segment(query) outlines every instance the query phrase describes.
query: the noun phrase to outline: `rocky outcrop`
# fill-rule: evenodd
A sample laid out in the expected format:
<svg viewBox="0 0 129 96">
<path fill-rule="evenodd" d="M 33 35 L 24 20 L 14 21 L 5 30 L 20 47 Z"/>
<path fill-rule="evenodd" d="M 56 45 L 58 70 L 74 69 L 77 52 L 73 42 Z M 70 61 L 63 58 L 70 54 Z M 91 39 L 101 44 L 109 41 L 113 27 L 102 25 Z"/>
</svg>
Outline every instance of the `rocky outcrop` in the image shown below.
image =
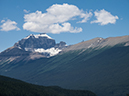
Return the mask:
<svg viewBox="0 0 129 96">
<path fill-rule="evenodd" d="M 56 44 L 54 47 L 57 48 L 62 49 L 67 47 L 65 42 L 61 41 L 61 42 Z"/>
</svg>

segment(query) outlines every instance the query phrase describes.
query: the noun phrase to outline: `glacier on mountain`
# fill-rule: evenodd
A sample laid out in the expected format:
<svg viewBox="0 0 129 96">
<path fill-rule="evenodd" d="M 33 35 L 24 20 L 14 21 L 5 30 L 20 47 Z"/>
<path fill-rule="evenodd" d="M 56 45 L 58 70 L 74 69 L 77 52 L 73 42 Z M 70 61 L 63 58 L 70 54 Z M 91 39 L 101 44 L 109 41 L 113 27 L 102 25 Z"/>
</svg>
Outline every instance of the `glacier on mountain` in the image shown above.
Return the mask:
<svg viewBox="0 0 129 96">
<path fill-rule="evenodd" d="M 53 48 L 46 49 L 46 50 L 42 48 L 34 49 L 35 52 L 44 53 L 49 53 L 50 56 L 52 56 L 56 55 L 61 51 L 63 50 L 57 48 L 51 47 Z"/>
</svg>

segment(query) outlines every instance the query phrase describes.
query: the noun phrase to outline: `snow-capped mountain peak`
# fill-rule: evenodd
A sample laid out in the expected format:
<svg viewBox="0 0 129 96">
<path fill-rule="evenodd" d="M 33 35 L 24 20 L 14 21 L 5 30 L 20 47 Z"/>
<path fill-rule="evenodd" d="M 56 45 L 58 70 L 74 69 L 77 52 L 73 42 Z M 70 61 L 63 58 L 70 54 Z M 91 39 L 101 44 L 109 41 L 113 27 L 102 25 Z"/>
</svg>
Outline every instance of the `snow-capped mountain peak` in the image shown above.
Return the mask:
<svg viewBox="0 0 129 96">
<path fill-rule="evenodd" d="M 62 41 L 61 42 L 56 44 L 55 40 L 51 38 L 51 37 L 44 33 L 40 34 L 35 34 L 37 35 L 30 34 L 30 35 L 26 37 L 14 44 L 14 47 L 16 47 L 25 51 L 34 52 L 32 53 L 36 52 L 41 53 L 46 56 L 48 57 L 49 56 L 53 56 L 57 54 L 61 51 L 62 51 L 62 49 L 66 47 L 66 43 Z"/>
<path fill-rule="evenodd" d="M 36 39 L 37 38 L 42 37 L 46 37 L 50 39 L 53 39 L 45 33 L 43 33 L 41 34 L 34 35 Z"/>
<path fill-rule="evenodd" d="M 23 39 L 27 39 L 31 37 L 37 38 L 41 37 L 45 37 L 49 39 L 53 39 L 45 33 L 40 33 L 42 34 L 34 34 L 36 35 L 31 34 Z"/>
</svg>

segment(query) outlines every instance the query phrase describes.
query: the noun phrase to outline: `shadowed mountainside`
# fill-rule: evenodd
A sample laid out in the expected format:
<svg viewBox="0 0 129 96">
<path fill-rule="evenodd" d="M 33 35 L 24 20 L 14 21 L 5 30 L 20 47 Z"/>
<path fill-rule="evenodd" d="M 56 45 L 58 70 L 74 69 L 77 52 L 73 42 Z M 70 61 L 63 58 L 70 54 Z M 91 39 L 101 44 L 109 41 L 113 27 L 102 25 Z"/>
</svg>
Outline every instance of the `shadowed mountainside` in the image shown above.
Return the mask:
<svg viewBox="0 0 129 96">
<path fill-rule="evenodd" d="M 90 91 L 82 90 L 71 90 L 63 89 L 57 86 L 53 86 L 49 87 L 41 86 L 31 84 L 18 80 L 2 76 L 0 76 L 0 96 L 96 96 L 95 94 Z"/>
</svg>

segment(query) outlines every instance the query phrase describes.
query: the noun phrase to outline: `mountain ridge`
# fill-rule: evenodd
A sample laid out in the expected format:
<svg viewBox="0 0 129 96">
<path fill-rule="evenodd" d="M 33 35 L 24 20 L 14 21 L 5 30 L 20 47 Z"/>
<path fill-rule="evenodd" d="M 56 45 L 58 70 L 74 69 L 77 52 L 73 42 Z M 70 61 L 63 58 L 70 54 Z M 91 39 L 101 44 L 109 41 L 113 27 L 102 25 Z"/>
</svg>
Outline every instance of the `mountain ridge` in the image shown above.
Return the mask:
<svg viewBox="0 0 129 96">
<path fill-rule="evenodd" d="M 19 62 L 21 60 L 26 61 L 33 60 L 41 58 L 48 58 L 52 56 L 54 56 L 58 54 L 62 54 L 66 52 L 77 50 L 83 50 L 80 52 L 82 52 L 90 48 L 95 48 L 96 50 L 106 47 L 111 47 L 115 46 L 119 44 L 123 44 L 123 46 L 129 46 L 129 36 L 127 35 L 128 36 L 111 37 L 105 39 L 103 38 L 98 37 L 87 41 L 82 42 L 72 45 L 66 46 L 66 43 L 62 41 L 61 42 L 56 44 L 54 39 L 53 39 L 49 36 L 46 34 L 42 34 L 34 35 L 32 34 L 22 39 L 16 43 L 11 47 L 0 53 L 0 58 L 1 56 L 0 62 L 4 62 L 2 64 L 6 62 L 10 62 L 14 61 L 15 62 Z M 28 45 L 32 45 L 30 47 L 34 45 L 35 46 L 40 46 L 38 49 L 38 47 L 33 48 L 35 47 L 29 48 L 24 47 L 22 48 L 19 46 L 24 45 L 25 45 L 24 40 L 26 40 L 32 41 L 35 40 L 35 39 L 36 36 L 36 41 L 38 39 L 39 41 L 37 42 L 41 42 L 40 39 L 43 39 L 43 41 L 45 36 L 45 41 L 47 40 L 52 40 L 52 44 L 51 41 L 49 42 L 51 43 L 47 45 L 50 46 L 46 50 L 42 47 L 40 47 L 47 43 L 48 42 L 44 43 L 36 43 L 38 45 L 35 45 L 35 43 L 36 42 L 28 42 Z M 22 42 L 23 40 L 23 44 L 18 42 Z M 33 37 L 34 39 L 33 39 L 30 38 L 31 37 Z M 13 51 L 13 50 L 17 50 L 18 51 Z M 26 52 L 26 57 L 25 55 Z M 4 57 L 7 56 L 6 58 Z M 29 38 L 31 39 L 29 40 L 29 39 Z"/>
<path fill-rule="evenodd" d="M 98 47 L 102 47 L 100 48 L 107 46 L 114 46 L 118 44 L 125 43 L 125 45 L 128 45 L 129 41 L 129 35 L 125 35 L 127 36 L 112 37 L 105 38 L 105 39 L 100 37 L 94 38 L 90 40 L 78 43 L 79 44 L 72 45 L 65 50 L 65 49 L 62 51 L 67 51 L 74 50 L 75 48 L 75 50 L 79 49 L 83 49 L 83 48 L 87 49 L 92 47 L 93 48 Z"/>
</svg>

